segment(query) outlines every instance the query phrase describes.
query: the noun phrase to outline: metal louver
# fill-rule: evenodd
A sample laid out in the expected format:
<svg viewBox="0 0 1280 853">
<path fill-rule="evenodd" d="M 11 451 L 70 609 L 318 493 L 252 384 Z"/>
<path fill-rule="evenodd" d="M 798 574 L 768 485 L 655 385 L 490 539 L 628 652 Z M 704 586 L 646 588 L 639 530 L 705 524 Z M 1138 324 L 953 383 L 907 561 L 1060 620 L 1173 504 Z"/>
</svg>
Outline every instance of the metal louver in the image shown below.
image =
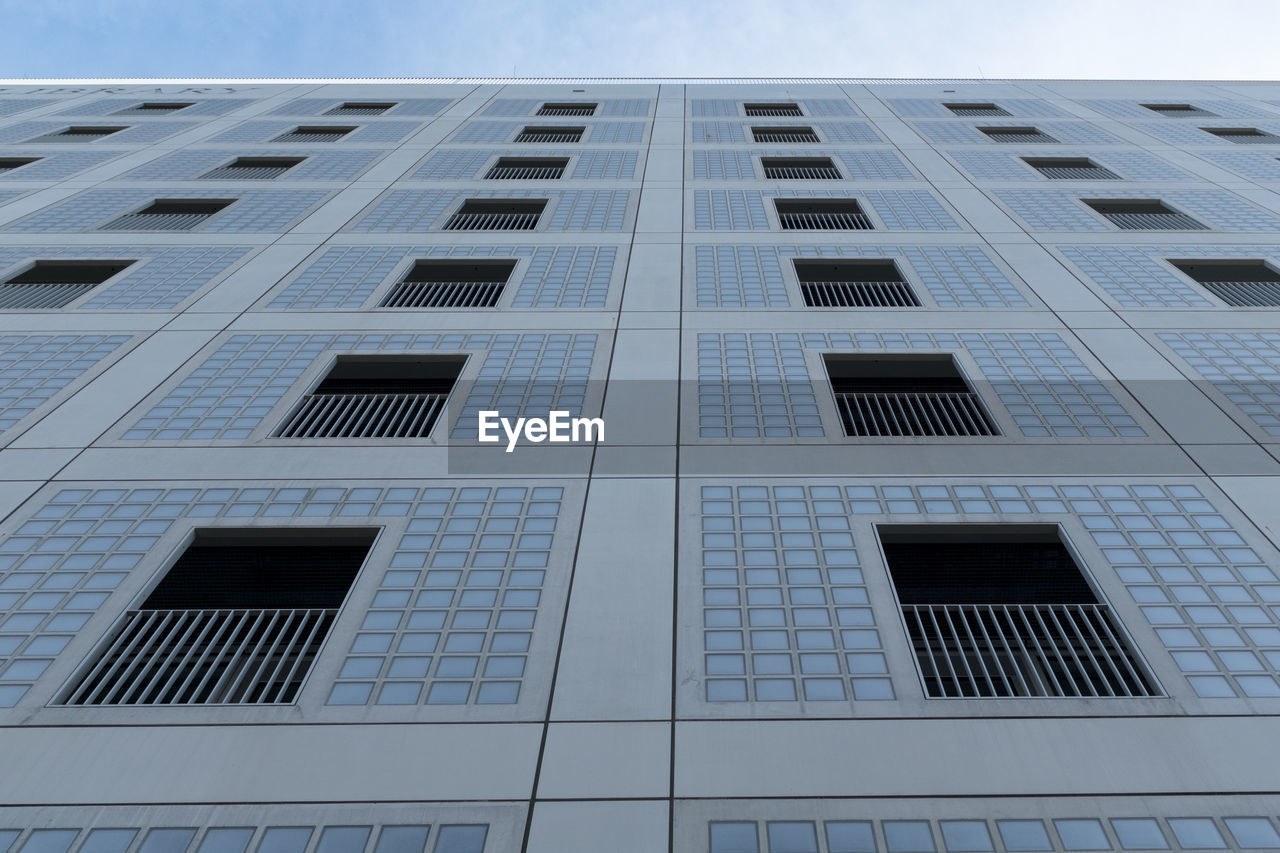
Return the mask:
<svg viewBox="0 0 1280 853">
<path fill-rule="evenodd" d="M 65 306 L 131 265 L 133 260 L 119 261 L 38 261 L 25 271 L 0 284 L 0 310 L 49 309 Z"/>
<path fill-rule="evenodd" d="M 597 108 L 597 103 L 544 103 L 535 115 L 542 116 L 593 116 Z"/>
<path fill-rule="evenodd" d="M 115 115 L 162 115 L 176 112 L 194 105 L 194 102 L 145 102 L 116 112 Z"/>
<path fill-rule="evenodd" d="M 1208 133 L 1235 144 L 1262 144 L 1273 145 L 1280 144 L 1280 138 L 1273 134 L 1254 128 L 1200 128 Z"/>
<path fill-rule="evenodd" d="M 41 136 L 26 141 L 31 142 L 75 143 L 94 141 L 127 129 L 123 126 L 73 126 L 60 131 Z"/>
<path fill-rule="evenodd" d="M 842 178 L 841 174 L 830 158 L 823 157 L 807 158 L 787 158 L 765 157 L 760 159 L 767 180 L 838 180 Z"/>
<path fill-rule="evenodd" d="M 942 105 L 955 115 L 965 117 L 988 117 L 1011 116 L 1010 112 L 993 103 L 946 103 Z"/>
<path fill-rule="evenodd" d="M 804 303 L 810 307 L 834 308 L 899 307 L 920 307 L 921 304 L 909 284 L 904 280 L 892 261 L 797 261 L 795 267 Z"/>
<path fill-rule="evenodd" d="M 984 134 L 994 142 L 1010 144 L 1019 143 L 1059 143 L 1057 139 L 1033 127 L 981 127 L 977 129 Z"/>
<path fill-rule="evenodd" d="M 586 127 L 550 126 L 542 127 L 526 126 L 517 136 L 514 141 L 518 143 L 576 143 L 580 142 Z"/>
<path fill-rule="evenodd" d="M 997 436 L 1000 432 L 984 410 L 977 395 L 972 392 L 949 358 L 918 358 L 888 359 L 827 357 L 826 362 L 837 409 L 847 436 Z"/>
<path fill-rule="evenodd" d="M 200 179 L 253 180 L 262 180 L 278 178 L 290 169 L 303 162 L 306 158 L 298 157 L 289 158 L 275 157 L 239 157 L 231 163 L 214 169 L 201 175 Z"/>
<path fill-rule="evenodd" d="M 157 200 L 143 210 L 123 215 L 99 227 L 99 230 L 116 231 L 187 231 L 193 229 L 230 204 L 235 200 L 216 200 L 196 199 L 192 200 Z"/>
<path fill-rule="evenodd" d="M 276 137 L 271 141 L 281 143 L 305 142 L 310 143 L 325 143 L 338 141 L 356 130 L 356 127 L 321 126 L 301 126 L 291 131 L 287 132 Z"/>
<path fill-rule="evenodd" d="M 1209 230 L 1207 226 L 1185 214 L 1172 210 L 1159 201 L 1115 201 L 1101 200 L 1084 202 L 1121 230 Z"/>
<path fill-rule="evenodd" d="M 749 103 L 744 105 L 745 114 L 750 117 L 800 117 L 804 115 L 798 104 L 792 103 Z"/>
<path fill-rule="evenodd" d="M 1280 307 L 1280 274 L 1261 261 L 1236 262 L 1204 261 L 1174 261 L 1173 265 L 1214 295 L 1229 305 L 1239 307 Z"/>
<path fill-rule="evenodd" d="M 525 200 L 482 199 L 466 201 L 444 224 L 444 230 L 459 231 L 534 230 L 546 205 L 546 200 Z"/>
<path fill-rule="evenodd" d="M 817 143 L 821 142 L 811 127 L 760 126 L 751 128 L 752 136 L 755 143 Z"/>
<path fill-rule="evenodd" d="M 0 158 L 0 173 L 6 173 L 38 161 L 44 158 L 34 157 L 27 157 L 25 158 Z"/>
<path fill-rule="evenodd" d="M 800 200 L 774 199 L 781 227 L 785 230 L 870 230 L 875 227 L 864 213 L 855 199 L 806 199 Z"/>
<path fill-rule="evenodd" d="M 324 114 L 329 115 L 345 116 L 352 115 L 365 115 L 370 116 L 384 114 L 395 106 L 396 102 L 347 102 L 332 108 Z"/>
<path fill-rule="evenodd" d="M 1021 158 L 1045 178 L 1060 180 L 1067 179 L 1080 180 L 1120 180 L 1120 176 L 1086 158 Z"/>
<path fill-rule="evenodd" d="M 472 263 L 429 261 L 418 261 L 402 281 L 395 285 L 379 307 L 394 308 L 491 308 L 496 306 L 515 265 L 515 261 L 496 261 Z"/>
<path fill-rule="evenodd" d="M 1215 114 L 1198 107 L 1188 104 L 1140 104 L 1144 108 L 1168 117 L 1178 118 L 1185 117 L 1208 117 L 1215 116 Z"/>
<path fill-rule="evenodd" d="M 570 158 L 535 158 L 501 157 L 483 177 L 487 180 L 550 180 L 561 179 Z"/>
</svg>

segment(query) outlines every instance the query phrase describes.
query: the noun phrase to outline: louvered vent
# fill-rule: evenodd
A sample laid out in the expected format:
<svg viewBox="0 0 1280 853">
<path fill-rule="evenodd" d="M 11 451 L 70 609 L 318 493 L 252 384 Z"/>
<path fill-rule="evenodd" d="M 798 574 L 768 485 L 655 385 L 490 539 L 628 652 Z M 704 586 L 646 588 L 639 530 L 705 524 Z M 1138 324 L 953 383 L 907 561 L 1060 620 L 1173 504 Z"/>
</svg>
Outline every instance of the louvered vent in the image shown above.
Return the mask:
<svg viewBox="0 0 1280 853">
<path fill-rule="evenodd" d="M 824 359 L 846 436 L 988 436 L 1000 433 L 986 413 L 977 395 L 971 391 L 950 357 L 921 357 L 881 358 L 854 356 L 828 356 Z"/>
<path fill-rule="evenodd" d="M 349 116 L 354 115 L 368 116 L 379 115 L 385 113 L 397 105 L 396 102 L 345 102 L 328 110 L 325 115 Z"/>
<path fill-rule="evenodd" d="M 515 265 L 515 260 L 469 262 L 422 260 L 415 263 L 405 278 L 392 289 L 380 307 L 399 308 L 491 308 L 496 306 Z"/>
<path fill-rule="evenodd" d="M 596 103 L 575 102 L 565 103 L 553 103 L 549 102 L 543 104 L 535 115 L 542 116 L 557 116 L 578 117 L 593 116 L 598 106 Z"/>
<path fill-rule="evenodd" d="M 1016 143 L 1056 143 L 1060 141 L 1034 127 L 980 127 L 976 128 L 994 142 L 1011 144 Z"/>
<path fill-rule="evenodd" d="M 124 126 L 73 126 L 63 130 L 31 139 L 27 142 L 77 143 L 94 141 L 128 129 Z"/>
<path fill-rule="evenodd" d="M 1159 200 L 1083 200 L 1086 204 L 1122 230 L 1207 230 L 1207 226 L 1187 215 L 1171 209 Z"/>
<path fill-rule="evenodd" d="M 1010 112 L 993 103 L 944 103 L 943 106 L 957 116 L 970 117 L 988 117 L 1011 116 Z"/>
<path fill-rule="evenodd" d="M 293 702 L 322 648 L 341 605 L 372 545 L 374 532 L 366 530 L 294 529 L 274 531 L 201 531 L 140 608 L 128 611 L 61 704 L 71 705 L 273 704 Z"/>
<path fill-rule="evenodd" d="M 1165 116 L 1177 118 L 1184 117 L 1210 117 L 1216 114 L 1189 104 L 1141 104 L 1142 107 Z"/>
<path fill-rule="evenodd" d="M 444 230 L 459 231 L 534 230 L 546 205 L 547 200 L 473 199 L 469 199 L 445 222 Z"/>
<path fill-rule="evenodd" d="M 21 273 L 5 281 L 0 287 L 0 309 L 11 310 L 50 309 L 65 306 L 133 264 L 134 260 L 84 260 L 80 261 L 38 261 Z"/>
<path fill-rule="evenodd" d="M 483 177 L 487 180 L 550 180 L 561 179 L 569 161 L 567 157 L 552 158 L 514 157 L 501 157 Z"/>
<path fill-rule="evenodd" d="M 875 228 L 870 220 L 864 213 L 855 199 L 774 199 L 775 204 L 782 230 L 869 230 Z"/>
<path fill-rule="evenodd" d="M 745 114 L 749 117 L 802 117 L 804 114 L 798 104 L 786 102 L 780 103 L 750 103 L 744 104 Z"/>
<path fill-rule="evenodd" d="M 304 161 L 306 157 L 238 157 L 231 163 L 214 169 L 200 176 L 203 179 L 255 180 L 277 179 L 290 169 Z"/>
<path fill-rule="evenodd" d="M 514 141 L 518 143 L 576 143 L 580 142 L 586 127 L 552 126 L 525 126 Z"/>
<path fill-rule="evenodd" d="M 1120 180 L 1120 176 L 1086 158 L 1021 158 L 1029 165 L 1046 178 L 1057 180 Z"/>
<path fill-rule="evenodd" d="M 99 227 L 99 230 L 116 231 L 187 231 L 193 229 L 220 211 L 233 203 L 236 199 L 172 199 L 154 201 L 151 205 L 138 212 L 126 214 Z"/>
<path fill-rule="evenodd" d="M 887 260 L 795 260 L 794 265 L 805 304 L 810 307 L 833 308 L 920 307 L 921 304 L 910 286 L 903 278 L 894 262 Z"/>
<path fill-rule="evenodd" d="M 303 399 L 298 408 L 276 434 L 282 438 L 426 438 L 441 415 L 463 363 L 459 358 L 406 359 L 350 357 L 340 359 L 321 384 Z"/>
<path fill-rule="evenodd" d="M 44 158 L 34 157 L 26 157 L 24 158 L 0 158 L 0 173 L 6 173 L 38 161 Z"/>
<path fill-rule="evenodd" d="M 1208 133 L 1236 144 L 1266 144 L 1271 145 L 1280 144 L 1280 138 L 1273 134 L 1254 128 L 1200 128 Z"/>
<path fill-rule="evenodd" d="M 356 130 L 356 126 L 300 126 L 275 138 L 273 142 L 288 143 L 302 142 L 309 143 L 326 143 L 338 141 Z"/>
<path fill-rule="evenodd" d="M 1101 698 L 1159 696 L 1160 692 L 1140 658 L 1134 653 L 1118 617 L 1098 599 L 1052 526 L 1012 525 L 997 527 L 958 526 L 940 531 L 926 526 L 880 526 L 882 547 L 928 698 L 979 698 L 1058 697 Z"/>
<path fill-rule="evenodd" d="M 753 138 L 756 143 L 819 143 L 819 138 L 811 127 L 797 126 L 793 127 L 781 126 L 761 126 L 751 128 Z"/>
<path fill-rule="evenodd" d="M 1261 260 L 1237 261 L 1197 260 L 1193 261 L 1171 261 L 1172 265 L 1229 305 L 1240 307 L 1280 307 L 1280 274 Z"/>
<path fill-rule="evenodd" d="M 761 162 L 766 179 L 785 180 L 838 180 L 842 177 L 838 169 L 830 158 L 826 157 L 792 158 L 772 157 L 762 157 Z"/>
<path fill-rule="evenodd" d="M 145 102 L 116 112 L 115 115 L 164 115 L 180 111 L 194 105 L 194 102 Z"/>
</svg>

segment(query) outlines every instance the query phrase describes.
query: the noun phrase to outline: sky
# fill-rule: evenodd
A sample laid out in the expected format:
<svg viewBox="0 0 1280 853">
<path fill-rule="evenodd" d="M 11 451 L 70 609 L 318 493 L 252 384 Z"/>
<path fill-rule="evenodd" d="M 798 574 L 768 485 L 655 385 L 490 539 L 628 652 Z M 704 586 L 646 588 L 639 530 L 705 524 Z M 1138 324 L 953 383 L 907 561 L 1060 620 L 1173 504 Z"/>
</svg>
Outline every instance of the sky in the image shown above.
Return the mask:
<svg viewBox="0 0 1280 853">
<path fill-rule="evenodd" d="M 1280 79 L 1280 0 L 734 0 L 598 0 L 592 3 L 559 0 L 137 0 L 0 0 L 0 78 L 489 77 L 589 76 L 594 77 L 879 77 L 1222 79 Z"/>
</svg>

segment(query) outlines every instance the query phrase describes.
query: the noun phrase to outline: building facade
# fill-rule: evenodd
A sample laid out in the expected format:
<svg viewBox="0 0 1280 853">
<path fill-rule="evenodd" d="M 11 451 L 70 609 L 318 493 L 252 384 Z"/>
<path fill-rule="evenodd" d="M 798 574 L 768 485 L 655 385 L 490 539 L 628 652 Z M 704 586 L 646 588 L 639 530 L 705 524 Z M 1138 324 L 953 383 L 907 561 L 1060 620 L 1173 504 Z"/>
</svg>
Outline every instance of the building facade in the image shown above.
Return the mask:
<svg viewBox="0 0 1280 853">
<path fill-rule="evenodd" d="M 10 83 L 0 93 L 0 853 L 487 853 L 609 850 L 780 853 L 1280 849 L 1280 83 L 824 80 Z M 562 442 L 509 428 L 556 412 L 569 423 Z M 484 412 L 509 424 L 479 441 Z"/>
</svg>

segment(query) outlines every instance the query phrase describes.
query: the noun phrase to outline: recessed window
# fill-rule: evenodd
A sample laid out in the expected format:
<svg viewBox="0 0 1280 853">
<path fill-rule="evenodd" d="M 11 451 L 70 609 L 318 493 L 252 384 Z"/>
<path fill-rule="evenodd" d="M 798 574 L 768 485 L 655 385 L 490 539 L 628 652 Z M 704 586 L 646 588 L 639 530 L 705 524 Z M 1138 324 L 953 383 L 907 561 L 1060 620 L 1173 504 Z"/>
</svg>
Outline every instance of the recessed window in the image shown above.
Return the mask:
<svg viewBox="0 0 1280 853">
<path fill-rule="evenodd" d="M 884 525 L 876 529 L 928 698 L 1086 697 L 1091 698 L 1157 696 L 1160 691 L 1131 647 L 1118 619 L 1097 596 L 1052 525 Z"/>
<path fill-rule="evenodd" d="M 50 309 L 65 306 L 135 263 L 133 260 L 80 260 L 72 261 L 38 260 L 32 265 L 0 285 L 0 309 L 11 310 Z"/>
<path fill-rule="evenodd" d="M 819 143 L 819 138 L 810 126 L 753 126 L 751 130 L 753 139 L 756 143 Z"/>
<path fill-rule="evenodd" d="M 324 114 L 329 115 L 380 115 L 387 112 L 398 104 L 394 102 L 345 102 L 332 108 Z"/>
<path fill-rule="evenodd" d="M 442 413 L 465 359 L 460 357 L 405 358 L 352 356 L 339 358 L 324 380 L 308 395 L 276 434 L 282 438 L 426 438 Z"/>
<path fill-rule="evenodd" d="M 518 143 L 577 143 L 581 141 L 585 128 L 581 126 L 574 127 L 566 126 L 525 126 L 517 136 L 514 141 Z"/>
<path fill-rule="evenodd" d="M 1156 103 L 1154 104 L 1140 104 L 1142 107 L 1167 117 L 1179 118 L 1184 117 L 1195 117 L 1214 116 L 1215 114 L 1190 104 L 1182 103 Z"/>
<path fill-rule="evenodd" d="M 0 158 L 0 174 L 7 173 L 43 159 L 38 157 L 10 157 L 6 158 Z"/>
<path fill-rule="evenodd" d="M 1057 180 L 1120 180 L 1120 176 L 1086 158 L 1021 158 L 1025 162 L 1046 178 Z"/>
<path fill-rule="evenodd" d="M 550 180 L 561 179 L 569 161 L 568 157 L 500 157 L 484 176 L 485 180 Z"/>
<path fill-rule="evenodd" d="M 998 436 L 999 431 L 984 409 L 978 396 L 972 391 L 949 355 L 888 357 L 853 355 L 826 355 L 824 360 L 844 429 L 847 436 Z"/>
<path fill-rule="evenodd" d="M 1236 144 L 1280 144 L 1280 138 L 1273 134 L 1254 128 L 1200 128 L 1208 133 Z"/>
<path fill-rule="evenodd" d="M 761 162 L 766 179 L 783 180 L 839 180 L 842 176 L 830 157 L 807 157 L 795 158 L 773 157 L 762 157 Z"/>
<path fill-rule="evenodd" d="M 278 178 L 308 158 L 302 157 L 238 157 L 230 163 L 212 170 L 200 176 L 203 179 L 264 180 Z"/>
<path fill-rule="evenodd" d="M 1261 260 L 1206 260 L 1169 261 L 1173 266 L 1229 305 L 1240 307 L 1280 307 L 1280 274 Z"/>
<path fill-rule="evenodd" d="M 128 129 L 127 126 L 73 126 L 65 129 L 28 140 L 28 142 L 48 142 L 85 143 L 94 141 Z"/>
<path fill-rule="evenodd" d="M 461 231 L 534 230 L 547 203 L 546 199 L 534 200 L 490 199 L 469 199 L 445 222 L 444 230 Z"/>
<path fill-rule="evenodd" d="M 195 228 L 233 203 L 237 199 L 157 199 L 142 210 L 124 215 L 100 227 L 99 230 L 122 231 L 187 231 Z"/>
<path fill-rule="evenodd" d="M 874 226 L 855 199 L 775 199 L 774 203 L 782 230 L 872 230 Z"/>
<path fill-rule="evenodd" d="M 944 103 L 943 106 L 957 116 L 965 116 L 969 117 L 978 116 L 1011 116 L 1010 112 L 993 103 L 979 102 L 981 103 Z"/>
<path fill-rule="evenodd" d="M 114 113 L 118 115 L 164 115 L 180 111 L 194 105 L 194 102 L 144 102 Z"/>
<path fill-rule="evenodd" d="M 596 103 L 574 102 L 563 103 L 547 102 L 541 106 L 536 115 L 541 116 L 593 116 L 598 106 Z"/>
<path fill-rule="evenodd" d="M 979 127 L 978 130 L 984 134 L 994 142 L 1010 144 L 1023 143 L 1056 143 L 1060 141 L 1034 127 Z"/>
<path fill-rule="evenodd" d="M 322 143 L 336 142 L 358 129 L 354 126 L 338 126 L 325 125 L 321 126 L 300 126 L 277 137 L 271 141 L 278 142 L 291 143 L 295 142 Z"/>
<path fill-rule="evenodd" d="M 392 289 L 380 307 L 405 308 L 495 308 L 515 265 L 514 260 L 464 262 L 440 260 L 420 260 L 415 263 L 403 280 Z"/>
<path fill-rule="evenodd" d="M 800 117 L 804 115 L 799 105 L 792 102 L 776 102 L 772 103 L 744 103 L 745 114 L 750 117 Z"/>
<path fill-rule="evenodd" d="M 376 531 L 328 527 L 320 529 L 201 530 L 140 607 L 127 612 L 61 703 L 69 705 L 150 705 L 271 704 L 293 702 L 319 654 L 340 607 L 372 545 Z"/>
<path fill-rule="evenodd" d="M 811 307 L 834 308 L 903 307 L 920 307 L 920 302 L 891 259 L 871 260 L 794 260 L 794 267 L 805 304 Z"/>
<path fill-rule="evenodd" d="M 1140 199 L 1136 200 L 1092 200 L 1084 199 L 1084 203 L 1122 230 L 1207 230 L 1207 226 L 1187 215 L 1171 208 L 1159 200 Z"/>
</svg>

